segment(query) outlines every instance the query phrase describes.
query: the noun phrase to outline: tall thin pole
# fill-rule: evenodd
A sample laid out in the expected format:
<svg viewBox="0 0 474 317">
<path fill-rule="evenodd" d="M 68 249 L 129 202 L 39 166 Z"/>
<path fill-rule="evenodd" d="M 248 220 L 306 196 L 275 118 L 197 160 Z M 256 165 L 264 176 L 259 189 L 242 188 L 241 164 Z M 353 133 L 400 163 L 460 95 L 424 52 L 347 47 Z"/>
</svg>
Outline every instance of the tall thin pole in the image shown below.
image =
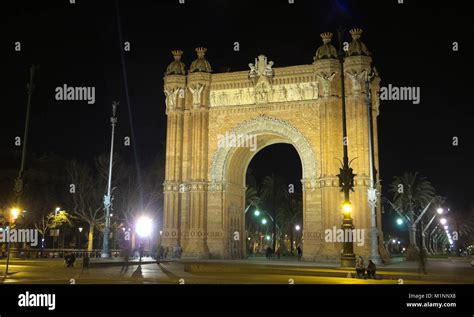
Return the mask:
<svg viewBox="0 0 474 317">
<path fill-rule="evenodd" d="M 14 191 L 16 198 L 16 202 L 18 209 L 21 202 L 21 197 L 23 189 L 23 175 L 25 167 L 26 156 L 27 142 L 29 123 L 30 112 L 32 96 L 34 89 L 34 85 L 33 80 L 36 66 L 31 64 L 30 69 L 30 73 L 29 82 L 27 85 L 27 93 L 28 93 L 26 114 L 24 134 L 23 138 L 22 147 L 22 154 L 20 168 L 19 172 L 14 184 Z M 8 239 L 7 246 L 7 257 L 5 273 L 5 278 L 7 277 L 9 269 L 10 255 L 11 248 L 10 239 Z M 10 230 L 12 226 L 12 221 L 10 221 L 6 234 L 10 235 Z"/>
<path fill-rule="evenodd" d="M 343 164 L 338 175 L 339 179 L 339 184 L 344 194 L 344 204 L 351 208 L 350 199 L 350 191 L 353 190 L 354 182 L 354 175 L 349 163 L 348 152 L 347 127 L 346 116 L 345 90 L 344 65 L 344 54 L 342 48 L 342 40 L 343 28 L 339 27 L 338 31 L 339 49 L 340 75 L 341 83 L 342 118 L 343 146 Z M 353 221 L 350 214 L 350 211 L 344 213 L 342 228 L 345 233 L 345 237 L 350 236 L 350 239 L 346 239 L 343 243 L 343 251 L 341 255 L 341 267 L 353 267 L 355 263 L 355 255 L 353 252 L 352 231 L 354 228 Z"/>
<path fill-rule="evenodd" d="M 14 190 L 17 200 L 17 204 L 19 204 L 23 188 L 23 175 L 25 167 L 26 156 L 27 144 L 29 125 L 30 112 L 32 96 L 34 90 L 34 86 L 33 81 L 36 67 L 32 64 L 30 67 L 30 75 L 29 82 L 27 85 L 27 90 L 28 94 L 26 114 L 24 134 L 23 138 L 22 147 L 22 154 L 20 168 L 17 179 L 15 181 L 15 185 Z"/>
<path fill-rule="evenodd" d="M 371 257 L 372 261 L 376 264 L 381 264 L 382 262 L 378 249 L 378 234 L 376 221 L 377 195 L 376 184 L 375 180 L 376 176 L 374 153 L 373 130 L 373 126 L 372 122 L 373 118 L 372 113 L 372 97 L 370 85 L 372 74 L 367 75 L 365 83 L 366 87 L 366 99 L 367 109 L 368 129 L 369 169 L 370 183 L 370 187 L 368 190 L 368 198 L 369 204 L 371 211 Z"/>
<path fill-rule="evenodd" d="M 109 246 L 110 219 L 110 211 L 112 203 L 111 190 L 112 171 L 113 159 L 114 135 L 115 126 L 117 122 L 116 112 L 116 108 L 119 103 L 114 101 L 112 105 L 112 111 L 113 115 L 110 119 L 112 128 L 111 137 L 111 144 L 109 165 L 107 193 L 104 197 L 105 221 L 104 233 L 103 240 L 103 248 L 101 256 L 102 258 L 106 258 L 110 257 Z"/>
</svg>

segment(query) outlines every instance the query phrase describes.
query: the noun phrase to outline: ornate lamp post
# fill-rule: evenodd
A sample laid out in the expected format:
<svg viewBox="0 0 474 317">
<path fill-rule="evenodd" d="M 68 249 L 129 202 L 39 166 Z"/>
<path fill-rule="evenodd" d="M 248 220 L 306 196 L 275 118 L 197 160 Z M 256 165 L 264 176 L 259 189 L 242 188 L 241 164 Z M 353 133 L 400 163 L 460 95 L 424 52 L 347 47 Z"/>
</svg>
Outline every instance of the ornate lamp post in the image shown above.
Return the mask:
<svg viewBox="0 0 474 317">
<path fill-rule="evenodd" d="M 368 190 L 368 197 L 369 205 L 371 209 L 371 257 L 372 261 L 376 264 L 381 264 L 382 262 L 378 249 L 378 235 L 376 223 L 377 190 L 376 187 L 376 171 L 374 161 L 373 129 L 372 120 L 373 120 L 372 113 L 372 96 L 371 91 L 370 84 L 373 78 L 377 74 L 372 73 L 367 75 L 365 82 L 366 90 L 366 101 L 368 117 L 368 132 L 369 144 L 368 148 L 369 152 L 369 161 L 370 169 L 369 173 L 370 177 L 370 187 Z"/>
<path fill-rule="evenodd" d="M 101 257 L 106 258 L 110 257 L 109 246 L 110 219 L 110 212 L 113 199 L 111 195 L 111 189 L 112 169 L 113 157 L 114 135 L 115 126 L 117 122 L 116 112 L 116 108 L 119 103 L 114 101 L 112 105 L 113 114 L 110 119 L 112 128 L 111 137 L 111 145 L 109 165 L 108 182 L 107 193 L 104 197 L 105 221 L 104 233 L 103 242 L 103 247 Z"/>
<path fill-rule="evenodd" d="M 344 200 L 342 208 L 343 210 L 343 219 L 342 228 L 345 232 L 350 231 L 349 235 L 345 235 L 345 237 L 352 236 L 352 231 L 354 228 L 353 221 L 351 217 L 352 207 L 350 200 L 349 194 L 352 189 L 353 192 L 354 180 L 354 174 L 349 162 L 348 153 L 347 131 L 346 112 L 344 78 L 344 55 L 342 47 L 342 36 L 343 30 L 340 26 L 338 30 L 339 50 L 340 71 L 341 87 L 342 113 L 343 150 L 343 159 L 342 166 L 338 175 L 339 179 L 339 185 L 344 195 Z M 353 244 L 352 239 L 346 239 L 343 243 L 343 251 L 341 255 L 341 267 L 353 267 L 355 264 L 355 255 L 353 252 Z"/>
</svg>

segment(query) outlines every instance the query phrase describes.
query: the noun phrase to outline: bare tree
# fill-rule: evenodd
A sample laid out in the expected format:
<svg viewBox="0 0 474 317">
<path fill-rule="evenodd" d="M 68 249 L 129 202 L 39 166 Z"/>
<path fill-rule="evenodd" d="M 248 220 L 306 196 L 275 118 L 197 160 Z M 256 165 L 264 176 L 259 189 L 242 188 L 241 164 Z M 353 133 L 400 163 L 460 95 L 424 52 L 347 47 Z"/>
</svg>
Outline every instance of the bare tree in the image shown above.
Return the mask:
<svg viewBox="0 0 474 317">
<path fill-rule="evenodd" d="M 143 174 L 139 175 L 135 169 L 131 168 L 117 167 L 122 171 L 117 186 L 117 192 L 115 202 L 115 209 L 119 211 L 122 219 L 125 225 L 132 226 L 136 218 L 140 213 L 145 212 L 157 219 L 161 218 L 163 202 L 163 193 L 164 169 L 163 161 L 158 156 L 151 165 L 143 170 Z M 121 161 L 119 165 L 123 164 Z"/>
<path fill-rule="evenodd" d="M 88 244 L 88 249 L 90 252 L 93 248 L 94 228 L 104 220 L 103 207 L 103 197 L 105 185 L 104 181 L 100 177 L 95 177 L 90 168 L 85 164 L 78 163 L 78 162 L 74 160 L 67 166 L 67 171 L 71 184 L 71 197 L 73 209 L 73 214 L 89 225 Z"/>
</svg>

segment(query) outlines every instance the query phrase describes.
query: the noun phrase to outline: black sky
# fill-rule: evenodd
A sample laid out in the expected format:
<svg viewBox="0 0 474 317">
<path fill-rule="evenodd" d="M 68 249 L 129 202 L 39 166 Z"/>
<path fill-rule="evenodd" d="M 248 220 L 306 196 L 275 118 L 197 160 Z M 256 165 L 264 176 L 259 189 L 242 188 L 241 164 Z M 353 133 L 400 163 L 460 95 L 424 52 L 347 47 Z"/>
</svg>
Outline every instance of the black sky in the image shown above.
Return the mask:
<svg viewBox="0 0 474 317">
<path fill-rule="evenodd" d="M 402 6 L 396 0 L 376 1 L 311 1 L 296 0 L 292 5 L 286 0 L 262 1 L 208 1 L 186 0 L 184 6 L 176 1 L 119 1 L 120 24 L 123 40 L 131 42 L 131 51 L 124 54 L 130 103 L 126 100 L 115 1 L 95 1 L 77 0 L 75 5 L 62 1 L 20 1 L 3 5 L 1 53 L 2 57 L 2 111 L 0 129 L 0 169 L 18 168 L 20 151 L 13 144 L 14 137 L 23 135 L 28 67 L 31 63 L 40 64 L 33 101 L 30 132 L 30 153 L 55 152 L 65 157 L 91 160 L 108 149 L 110 128 L 109 119 L 112 100 L 120 100 L 118 138 L 135 135 L 132 141 L 137 153 L 136 159 L 132 148 L 117 148 L 128 157 L 130 163 L 148 164 L 163 149 L 166 126 L 164 111 L 163 74 L 172 57 L 170 51 L 177 48 L 184 50 L 184 61 L 188 66 L 195 57 L 194 48 L 201 45 L 208 48 L 207 58 L 216 73 L 228 67 L 232 70 L 244 70 L 258 54 L 263 53 L 275 62 L 275 67 L 312 63 L 315 50 L 321 43 L 319 33 L 329 31 L 335 33 L 338 25 L 364 28 L 363 40 L 373 54 L 374 62 L 382 78 L 381 85 L 416 86 L 421 87 L 421 103 L 417 105 L 407 102 L 381 102 L 379 119 L 380 173 L 384 185 L 388 185 L 394 175 L 407 171 L 418 171 L 431 180 L 439 194 L 447 197 L 452 208 L 464 212 L 471 211 L 474 204 L 471 185 L 474 174 L 471 157 L 473 153 L 472 128 L 473 117 L 472 90 L 473 17 L 465 2 L 445 1 L 439 2 L 405 0 Z M 96 103 L 55 101 L 54 88 L 63 85 L 96 87 Z M 15 41 L 21 41 L 22 52 L 14 52 Z M 459 52 L 452 52 L 452 41 L 459 41 Z M 452 146 L 453 135 L 459 137 L 459 147 Z M 278 159 L 265 162 L 278 169 Z M 240 52 L 233 51 L 235 40 L 240 43 Z"/>
</svg>

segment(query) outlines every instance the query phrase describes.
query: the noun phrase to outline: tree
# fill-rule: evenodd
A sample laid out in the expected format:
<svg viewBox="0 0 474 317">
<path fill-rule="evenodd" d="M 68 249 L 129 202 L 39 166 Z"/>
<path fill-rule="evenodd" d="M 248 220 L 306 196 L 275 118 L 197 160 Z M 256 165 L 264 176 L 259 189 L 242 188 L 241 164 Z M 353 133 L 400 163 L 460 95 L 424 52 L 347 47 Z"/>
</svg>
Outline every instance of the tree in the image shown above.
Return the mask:
<svg viewBox="0 0 474 317">
<path fill-rule="evenodd" d="M 277 209 L 288 200 L 288 194 L 287 187 L 282 180 L 274 175 L 270 176 L 266 176 L 263 181 L 261 191 L 261 198 L 264 205 L 272 218 L 272 232 L 273 236 L 272 247 L 275 252 L 277 235 L 276 229 L 277 227 L 277 218 L 276 220 Z"/>
<path fill-rule="evenodd" d="M 119 167 L 122 171 L 120 179 L 117 180 L 117 192 L 114 204 L 116 209 L 120 211 L 120 217 L 124 224 L 131 227 L 140 213 L 145 212 L 156 218 L 161 218 L 163 199 L 164 162 L 158 155 L 154 162 L 143 170 L 142 174 L 138 175 L 138 171 L 128 167 Z"/>
<path fill-rule="evenodd" d="M 448 222 L 452 225 L 450 225 L 454 230 L 453 234 L 453 238 L 456 248 L 456 252 L 457 254 L 460 248 L 466 248 L 472 245 L 474 241 L 474 214 L 472 211 L 467 215 L 463 213 L 454 211 L 448 217 Z M 456 237 L 459 240 L 455 240 Z"/>
<path fill-rule="evenodd" d="M 94 229 L 98 224 L 104 220 L 103 207 L 103 199 L 105 184 L 106 184 L 103 179 L 94 176 L 90 168 L 86 165 L 73 160 L 69 164 L 67 168 L 67 173 L 71 183 L 74 187 L 74 192 L 71 192 L 71 197 L 73 214 L 85 222 L 89 225 L 88 246 L 89 251 L 93 250 Z"/>
<path fill-rule="evenodd" d="M 406 172 L 401 176 L 395 176 L 393 181 L 390 185 L 389 191 L 393 193 L 393 202 L 389 202 L 394 210 L 407 220 L 409 229 L 409 245 L 407 249 L 407 259 L 413 259 L 417 257 L 416 236 L 416 227 L 418 222 L 427 208 L 429 208 L 432 201 L 435 196 L 435 191 L 432 185 L 426 178 L 421 176 L 417 173 L 412 173 Z"/>
<path fill-rule="evenodd" d="M 70 216 L 66 211 L 62 211 L 56 214 L 52 213 L 43 213 L 40 219 L 35 221 L 34 225 L 40 234 L 42 239 L 46 239 L 45 238 L 50 229 L 55 229 L 61 226 L 66 223 L 71 225 Z M 43 244 L 41 244 L 42 248 L 43 250 Z"/>
<path fill-rule="evenodd" d="M 294 193 L 296 194 L 289 194 L 287 199 L 282 206 L 278 209 L 276 218 L 279 225 L 281 231 L 280 234 L 281 246 L 285 234 L 289 234 L 290 238 L 290 252 L 293 256 L 293 252 L 294 230 L 295 226 L 302 221 L 302 203 L 300 194 Z"/>
</svg>

